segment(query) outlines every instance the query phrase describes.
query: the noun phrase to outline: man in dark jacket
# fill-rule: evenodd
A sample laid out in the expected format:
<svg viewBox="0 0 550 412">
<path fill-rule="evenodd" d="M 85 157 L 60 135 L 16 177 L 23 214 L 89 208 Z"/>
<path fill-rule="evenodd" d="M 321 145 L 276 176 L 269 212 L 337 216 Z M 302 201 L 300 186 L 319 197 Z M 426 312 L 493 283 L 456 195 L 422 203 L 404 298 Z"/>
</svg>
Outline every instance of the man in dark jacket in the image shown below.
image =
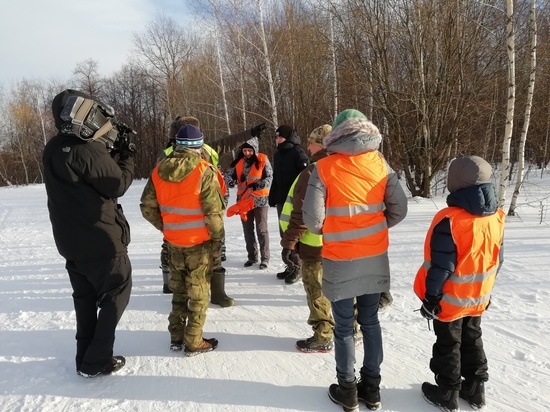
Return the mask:
<svg viewBox="0 0 550 412">
<path fill-rule="evenodd" d="M 310 163 L 308 155 L 300 145 L 300 140 L 294 128 L 288 125 L 281 125 L 275 130 L 276 136 L 277 150 L 274 155 L 273 170 L 273 180 L 269 194 L 269 206 L 277 208 L 277 213 L 279 219 L 290 188 L 296 178 Z M 277 273 L 278 279 L 284 279 L 293 272 L 291 267 L 287 266 L 283 272 Z M 283 230 L 279 228 L 280 237 L 283 238 Z"/>
<path fill-rule="evenodd" d="M 84 93 L 68 89 L 57 95 L 52 101 L 52 112 L 58 132 L 46 145 L 43 155 L 45 184 L 48 200 L 48 206 L 55 242 L 60 255 L 66 259 L 66 267 L 72 287 L 77 326 L 76 370 L 79 375 L 90 378 L 115 372 L 124 366 L 125 358 L 121 356 L 112 356 L 116 327 L 129 301 L 131 290 L 131 266 L 127 252 L 130 236 L 129 227 L 117 198 L 123 195 L 131 185 L 134 171 L 133 148 L 130 144 L 114 141 L 118 136 L 111 123 L 112 108 L 94 100 Z M 86 123 L 92 127 L 84 130 Z M 113 144 L 117 145 L 119 149 L 113 149 Z"/>
</svg>

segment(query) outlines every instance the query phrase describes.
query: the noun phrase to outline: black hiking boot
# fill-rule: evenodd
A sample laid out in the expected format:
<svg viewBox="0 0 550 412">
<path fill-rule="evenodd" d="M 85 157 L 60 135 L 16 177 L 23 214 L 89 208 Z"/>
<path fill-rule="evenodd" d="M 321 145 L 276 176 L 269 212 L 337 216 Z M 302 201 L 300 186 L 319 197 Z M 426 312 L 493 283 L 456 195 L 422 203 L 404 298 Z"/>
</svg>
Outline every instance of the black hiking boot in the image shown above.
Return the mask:
<svg viewBox="0 0 550 412">
<path fill-rule="evenodd" d="M 324 342 L 317 340 L 314 336 L 304 340 L 298 340 L 296 343 L 296 347 L 299 351 L 309 353 L 324 353 L 332 351 L 334 345 L 332 340 L 326 341 Z"/>
<path fill-rule="evenodd" d="M 472 408 L 477 410 L 483 408 L 485 405 L 485 388 L 484 381 L 472 381 L 464 380 L 462 383 L 461 388 L 459 392 L 459 397 L 467 401 Z"/>
<path fill-rule="evenodd" d="M 361 380 L 357 384 L 358 399 L 364 402 L 369 410 L 379 410 L 381 407 L 380 389 L 379 384 L 380 386 L 381 377 L 374 378 L 361 374 Z"/>
<path fill-rule="evenodd" d="M 196 347 L 190 347 L 186 346 L 184 350 L 185 356 L 189 357 L 198 355 L 199 354 L 208 352 L 212 351 L 216 349 L 218 345 L 218 340 L 214 338 L 206 339 L 203 338 L 203 341 Z"/>
<path fill-rule="evenodd" d="M 270 263 L 266 260 L 262 260 L 259 266 L 259 269 L 263 270 L 268 268 L 269 264 Z"/>
<path fill-rule="evenodd" d="M 459 396 L 459 390 L 445 389 L 427 382 L 424 382 L 421 387 L 423 395 L 426 401 L 431 404 L 438 407 L 443 411 L 450 412 L 455 412 L 459 411 L 459 404 L 458 400 Z"/>
<path fill-rule="evenodd" d="M 183 348 L 183 341 L 181 340 L 177 340 L 179 341 L 171 341 L 170 348 L 171 351 L 181 351 Z"/>
<path fill-rule="evenodd" d="M 279 272 L 276 275 L 278 279 L 285 279 L 291 272 L 291 267 L 287 265 L 284 270 L 285 271 Z"/>
<path fill-rule="evenodd" d="M 249 267 L 253 265 L 258 262 L 255 260 L 248 260 L 244 263 L 244 267 Z"/>
<path fill-rule="evenodd" d="M 80 371 L 82 370 L 77 370 L 77 374 L 83 377 L 88 378 L 95 378 L 104 375 L 109 375 L 118 371 L 124 367 L 125 363 L 125 358 L 122 356 L 113 356 L 108 364 L 100 371 L 94 374 L 90 374 Z"/>
<path fill-rule="evenodd" d="M 352 412 L 359 411 L 359 407 L 357 391 L 357 385 L 355 380 L 352 382 L 347 382 L 339 381 L 339 384 L 332 384 L 329 388 L 328 397 L 335 403 L 341 405 L 346 412 Z"/>
<path fill-rule="evenodd" d="M 300 280 L 302 276 L 301 267 L 295 266 L 296 267 L 292 268 L 292 272 L 285 278 L 285 283 L 288 284 L 293 284 Z"/>
</svg>

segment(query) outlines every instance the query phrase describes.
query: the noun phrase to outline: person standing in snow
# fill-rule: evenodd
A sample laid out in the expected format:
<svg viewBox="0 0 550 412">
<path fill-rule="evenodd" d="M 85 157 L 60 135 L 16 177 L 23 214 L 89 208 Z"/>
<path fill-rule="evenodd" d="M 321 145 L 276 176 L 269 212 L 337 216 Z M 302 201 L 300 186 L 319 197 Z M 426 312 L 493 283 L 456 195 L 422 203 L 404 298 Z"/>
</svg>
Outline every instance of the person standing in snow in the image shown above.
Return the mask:
<svg viewBox="0 0 550 412">
<path fill-rule="evenodd" d="M 273 181 L 269 193 L 269 206 L 277 208 L 278 219 L 280 218 L 283 206 L 291 186 L 299 173 L 309 165 L 309 158 L 306 153 L 300 145 L 300 140 L 296 132 L 292 126 L 282 124 L 275 130 L 277 149 L 274 155 L 273 162 Z M 288 276 L 292 274 L 292 276 L 287 283 L 289 284 L 294 283 L 300 279 L 300 272 L 293 271 L 293 266 L 287 266 L 284 271 L 276 274 L 277 278 L 286 280 Z M 283 231 L 279 228 L 280 237 L 283 238 Z"/>
<path fill-rule="evenodd" d="M 170 288 L 173 292 L 172 303 L 172 310 L 168 318 L 171 343 L 170 350 L 181 351 L 184 345 L 186 357 L 214 350 L 218 344 L 217 339 L 203 339 L 203 330 L 209 299 L 211 268 L 222 264 L 213 260 L 213 251 L 219 251 L 224 237 L 223 212 L 225 206 L 217 168 L 202 159 L 200 153 L 203 143 L 203 135 L 197 127 L 187 124 L 179 130 L 176 136 L 176 145 L 172 154 L 158 163 L 145 186 L 142 194 L 140 207 L 143 217 L 163 233 L 169 249 L 170 269 Z M 220 253 L 215 253 L 216 257 L 220 259 Z"/>
<path fill-rule="evenodd" d="M 296 342 L 296 349 L 305 352 L 327 352 L 333 350 L 333 334 L 334 322 L 331 312 L 331 302 L 322 294 L 322 261 L 321 257 L 322 241 L 322 236 L 309 232 L 303 221 L 302 212 L 303 203 L 309 179 L 316 162 L 329 155 L 322 144 L 323 137 L 333 129 L 329 124 L 318 127 L 311 132 L 308 143 L 308 149 L 312 156 L 310 165 L 300 173 L 291 187 L 281 213 L 280 220 L 280 225 L 283 231 L 283 236 L 281 241 L 283 262 L 297 272 L 301 272 L 309 311 L 308 324 L 312 326 L 314 336 Z"/>
<path fill-rule="evenodd" d="M 43 155 L 45 188 L 47 193 L 49 214 L 55 242 L 60 255 L 66 259 L 66 267 L 73 291 L 73 299 L 76 316 L 76 371 L 81 376 L 91 378 L 116 372 L 125 365 L 125 357 L 113 355 L 116 327 L 130 299 L 132 283 L 132 270 L 127 250 L 130 239 L 130 228 L 117 198 L 124 195 L 133 181 L 135 148 L 127 141 L 114 141 L 112 117 L 115 113 L 110 107 L 79 91 L 68 89 L 55 96 L 52 103 L 52 113 L 59 133 L 50 139 L 45 147 Z"/>
<path fill-rule="evenodd" d="M 259 268 L 263 270 L 268 268 L 270 257 L 268 222 L 268 196 L 273 177 L 272 167 L 266 155 L 259 152 L 258 139 L 254 138 L 241 145 L 237 157 L 231 164 L 231 169 L 225 177 L 231 185 L 237 185 L 237 203 L 245 196 L 252 196 L 253 206 L 246 214 L 246 218 L 241 219 L 247 251 L 247 260 L 244 264 L 245 268 L 251 266 L 260 260 Z M 254 232 L 254 223 L 256 227 L 256 236 Z"/>
<path fill-rule="evenodd" d="M 434 217 L 424 242 L 424 263 L 417 273 L 414 284 L 414 291 L 422 302 L 420 312 L 423 317 L 433 322 L 436 341 L 433 347 L 430 368 L 435 377 L 436 385 L 426 382 L 422 383 L 422 393 L 428 402 L 445 410 L 456 412 L 459 408 L 458 397 L 468 401 L 472 408 L 479 409 L 485 405 L 485 383 L 488 379 L 488 367 L 482 339 L 481 316 L 489 305 L 494 282 L 503 261 L 502 249 L 505 220 L 505 213 L 498 208 L 495 190 L 491 180 L 491 165 L 479 156 L 465 156 L 453 159 L 448 168 L 447 186 L 450 193 L 447 198 L 448 207 L 441 210 Z"/>
<path fill-rule="evenodd" d="M 358 398 L 364 402 L 371 411 L 380 408 L 380 368 L 383 358 L 382 334 L 378 317 L 378 311 L 381 293 L 390 290 L 390 275 L 388 253 L 389 240 L 388 229 L 404 219 L 407 212 L 407 199 L 395 173 L 378 150 L 381 140 L 381 135 L 377 127 L 358 110 L 348 109 L 338 114 L 333 123 L 333 130 L 322 139 L 329 156 L 317 161 L 309 180 L 302 210 L 304 223 L 310 232 L 323 235 L 323 292 L 332 304 L 332 313 L 335 321 L 334 336 L 336 368 L 338 383 L 330 386 L 328 395 L 332 401 L 349 409 L 358 409 Z M 354 298 L 357 305 L 357 319 L 363 335 L 364 356 L 360 371 L 361 379 L 358 383 L 355 375 Z"/>
</svg>

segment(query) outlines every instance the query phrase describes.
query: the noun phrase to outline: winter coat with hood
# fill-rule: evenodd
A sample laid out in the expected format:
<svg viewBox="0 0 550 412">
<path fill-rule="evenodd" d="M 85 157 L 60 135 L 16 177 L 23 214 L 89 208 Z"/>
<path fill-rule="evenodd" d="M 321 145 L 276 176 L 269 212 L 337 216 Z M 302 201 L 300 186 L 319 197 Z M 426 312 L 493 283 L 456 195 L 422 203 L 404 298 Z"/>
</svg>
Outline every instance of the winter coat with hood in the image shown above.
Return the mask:
<svg viewBox="0 0 550 412">
<path fill-rule="evenodd" d="M 309 165 L 309 158 L 307 154 L 301 146 L 297 134 L 293 131 L 285 141 L 277 146 L 277 150 L 274 155 L 273 166 L 273 182 L 269 194 L 269 206 L 283 205 L 291 187 L 299 173 Z"/>
<path fill-rule="evenodd" d="M 332 302 L 366 294 L 386 292 L 390 289 L 390 273 L 387 249 L 378 255 L 364 257 L 360 256 L 356 259 L 334 260 L 323 258 L 323 293 Z M 346 118 L 339 115 L 336 119 L 332 131 L 324 137 L 323 142 L 329 154 L 342 154 L 354 161 L 355 156 L 359 162 L 361 156 L 377 150 L 381 141 L 381 137 L 375 126 L 360 112 L 352 111 L 359 113 L 361 117 Z M 318 167 L 323 162 L 334 160 L 332 155 L 319 161 L 313 170 L 308 185 L 303 206 L 303 220 L 307 227 L 312 233 L 323 234 L 323 227 L 326 215 L 325 204 L 328 189 L 319 176 Z M 387 172 L 383 194 L 385 225 L 388 229 L 395 225 L 405 218 L 407 211 L 407 199 L 395 173 L 379 153 L 377 152 L 382 159 Z M 346 183 L 363 177 L 349 175 L 331 179 L 331 184 L 337 185 Z M 350 204 L 350 214 L 358 213 L 353 210 Z M 376 131 L 375 136 L 371 134 L 373 127 Z"/>
<path fill-rule="evenodd" d="M 308 230 L 303 220 L 303 215 L 302 211 L 305 195 L 310 177 L 315 166 L 314 162 L 329 156 L 325 148 L 312 155 L 312 163 L 298 175 L 298 179 L 294 188 L 293 199 L 293 208 L 290 217 L 289 223 L 284 233 L 280 243 L 283 248 L 293 250 L 297 249 L 299 243 L 299 255 L 302 260 L 310 260 L 321 261 L 321 248 L 298 242 Z"/>
<path fill-rule="evenodd" d="M 211 240 L 218 242 L 224 238 L 223 213 L 225 205 L 217 175 L 218 171 L 214 166 L 208 165 L 200 179 L 199 197 L 206 227 Z M 162 181 L 172 183 L 176 189 L 173 192 L 174 196 L 182 196 L 177 191 L 177 184 L 185 179 L 201 163 L 201 156 L 198 150 L 177 146 L 175 150 L 158 164 L 158 175 Z M 140 206 L 143 217 L 159 230 L 163 232 L 163 221 L 153 179 L 149 178 L 142 193 Z"/>
<path fill-rule="evenodd" d="M 48 208 L 56 246 L 61 256 L 68 260 L 80 261 L 84 260 L 107 259 L 126 254 L 130 238 L 130 227 L 116 198 L 123 196 L 133 181 L 134 169 L 134 159 L 128 154 L 121 155 L 110 151 L 106 144 L 99 141 L 91 140 L 85 141 L 74 135 L 67 135 L 60 132 L 48 141 L 43 152 L 44 176 L 46 190 L 48 198 Z M 70 90 L 57 96 L 52 103 L 52 111 L 56 126 L 59 131 L 64 123 L 59 116 L 69 95 L 91 98 L 83 93 Z"/>
<path fill-rule="evenodd" d="M 257 138 L 252 138 L 239 147 L 236 159 L 231 163 L 230 168 L 225 177 L 226 181 L 231 186 L 233 182 L 237 182 L 249 175 L 251 168 L 256 161 L 257 163 L 257 156 L 259 153 L 259 146 Z M 268 189 L 271 187 L 273 179 L 273 170 L 270 162 L 266 157 L 261 179 L 257 180 L 255 184 L 256 189 Z M 254 207 L 256 208 L 268 206 L 268 196 L 258 196 L 254 195 Z M 235 165 L 244 158 L 243 176 L 237 176 Z M 254 150 L 254 154 L 249 158 L 245 158 L 242 149 L 245 148 L 251 148 Z M 240 196 L 237 196 L 237 201 L 240 200 Z"/>
<path fill-rule="evenodd" d="M 425 242 L 425 263 L 429 261 L 428 267 L 423 266 L 417 273 L 414 289 L 421 300 L 427 295 L 436 298 L 442 299 L 442 312 L 437 316 L 441 320 L 450 321 L 462 316 L 460 312 L 473 312 L 474 316 L 480 314 L 488 305 L 493 284 L 503 262 L 503 250 L 502 246 L 505 217 L 504 212 L 499 208 L 494 186 L 490 181 L 492 171 L 490 165 L 482 158 L 475 156 L 465 156 L 453 160 L 449 167 L 447 185 L 450 192 L 447 198 L 448 208 L 443 209 L 435 216 Z M 463 309 L 459 303 L 453 289 L 458 283 L 460 293 L 468 291 L 467 304 Z M 464 266 L 473 263 L 486 267 L 481 270 L 486 273 L 473 276 L 476 269 Z M 477 300 L 485 303 L 476 309 L 474 304 Z M 452 306 L 445 304 L 447 300 L 453 302 Z M 476 241 L 468 244 L 468 239 Z M 463 276 L 464 268 L 468 275 Z M 498 267 L 490 269 L 495 263 Z M 452 291 L 453 295 L 447 296 Z"/>
</svg>

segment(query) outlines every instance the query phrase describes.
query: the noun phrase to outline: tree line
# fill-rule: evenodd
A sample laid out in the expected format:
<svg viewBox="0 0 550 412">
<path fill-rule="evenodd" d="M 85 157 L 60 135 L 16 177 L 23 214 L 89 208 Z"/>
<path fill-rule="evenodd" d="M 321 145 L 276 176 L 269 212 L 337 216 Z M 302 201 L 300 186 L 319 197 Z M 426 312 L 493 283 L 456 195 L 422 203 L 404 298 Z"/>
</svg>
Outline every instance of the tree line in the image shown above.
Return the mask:
<svg viewBox="0 0 550 412">
<path fill-rule="evenodd" d="M 342 109 L 354 108 L 363 112 L 379 127 L 383 135 L 382 152 L 392 167 L 404 178 L 412 196 L 430 197 L 434 180 L 454 156 L 476 154 L 497 165 L 506 157 L 509 162 L 506 172 L 512 180 L 519 159 L 545 168 L 550 160 L 548 148 L 550 124 L 550 3 L 533 0 L 451 0 L 249 0 L 198 0 L 186 2 L 192 11 L 192 29 L 159 12 L 143 30 L 134 33 L 134 47 L 128 61 L 110 77 L 99 76 L 99 63 L 92 58 L 76 64 L 72 78 L 63 81 L 22 79 L 0 94 L 0 186 L 42 183 L 41 153 L 46 142 L 55 132 L 50 107 L 53 97 L 64 88 L 77 88 L 114 107 L 118 119 L 137 129 L 136 178 L 147 177 L 167 139 L 170 121 L 180 114 L 198 117 L 207 143 L 264 121 L 269 127 L 260 140 L 260 150 L 271 157 L 275 148 L 274 131 L 279 124 L 293 125 L 304 143 L 314 127 L 331 122 Z M 514 38 L 514 64 L 511 78 L 510 27 Z M 510 110 L 510 83 L 513 83 L 515 112 Z M 503 153 L 503 139 L 509 134 L 509 154 Z M 533 62 L 533 34 L 537 36 L 535 66 Z"/>
</svg>

